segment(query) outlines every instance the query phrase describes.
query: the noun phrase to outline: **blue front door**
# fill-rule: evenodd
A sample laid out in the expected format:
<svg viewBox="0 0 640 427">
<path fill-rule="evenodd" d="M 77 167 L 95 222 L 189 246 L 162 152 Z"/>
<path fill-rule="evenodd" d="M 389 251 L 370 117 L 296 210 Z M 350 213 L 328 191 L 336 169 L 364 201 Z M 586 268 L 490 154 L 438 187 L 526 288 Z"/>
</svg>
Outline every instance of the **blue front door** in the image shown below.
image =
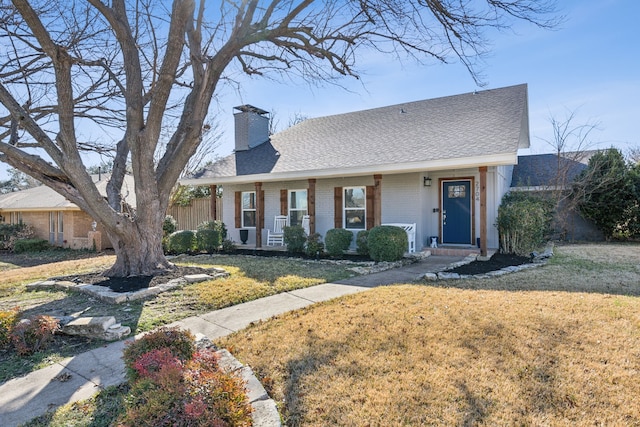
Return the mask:
<svg viewBox="0 0 640 427">
<path fill-rule="evenodd" d="M 455 181 L 443 181 L 442 188 L 442 244 L 473 244 L 472 231 L 471 180 L 457 180 Z"/>
</svg>

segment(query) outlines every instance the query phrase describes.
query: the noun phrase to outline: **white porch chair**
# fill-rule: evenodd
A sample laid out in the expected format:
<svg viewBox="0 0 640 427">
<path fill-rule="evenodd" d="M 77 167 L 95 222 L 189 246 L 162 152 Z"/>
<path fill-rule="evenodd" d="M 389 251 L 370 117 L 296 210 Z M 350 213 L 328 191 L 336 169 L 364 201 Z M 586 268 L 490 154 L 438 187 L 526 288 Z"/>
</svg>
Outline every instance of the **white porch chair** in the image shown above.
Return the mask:
<svg viewBox="0 0 640 427">
<path fill-rule="evenodd" d="M 267 246 L 284 245 L 284 227 L 288 225 L 288 216 L 278 215 L 274 219 L 274 223 L 273 230 L 267 229 Z"/>
<path fill-rule="evenodd" d="M 304 230 L 305 234 L 308 236 L 310 233 L 310 216 L 308 215 L 303 215 L 301 225 Z"/>
</svg>

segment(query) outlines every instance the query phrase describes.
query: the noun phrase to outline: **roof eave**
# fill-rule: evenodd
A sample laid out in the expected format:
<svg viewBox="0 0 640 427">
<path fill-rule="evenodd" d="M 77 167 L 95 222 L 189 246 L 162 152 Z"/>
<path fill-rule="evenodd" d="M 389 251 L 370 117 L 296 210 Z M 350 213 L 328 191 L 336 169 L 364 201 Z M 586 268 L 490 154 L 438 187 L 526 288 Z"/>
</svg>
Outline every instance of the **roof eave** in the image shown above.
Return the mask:
<svg viewBox="0 0 640 427">
<path fill-rule="evenodd" d="M 39 212 L 62 211 L 80 211 L 82 210 L 78 207 L 74 205 L 72 206 L 55 206 L 35 207 L 37 208 L 31 207 L 9 206 L 0 207 L 0 211 L 5 212 Z"/>
<path fill-rule="evenodd" d="M 447 159 L 419 162 L 395 163 L 346 168 L 339 168 L 271 173 L 224 177 L 216 177 L 180 180 L 181 185 L 194 185 L 198 186 L 209 185 L 242 184 L 257 182 L 273 182 L 288 181 L 312 178 L 330 178 L 360 176 L 374 174 L 395 174 L 471 168 L 483 166 L 517 165 L 517 153 L 506 153 L 504 154 Z"/>
</svg>

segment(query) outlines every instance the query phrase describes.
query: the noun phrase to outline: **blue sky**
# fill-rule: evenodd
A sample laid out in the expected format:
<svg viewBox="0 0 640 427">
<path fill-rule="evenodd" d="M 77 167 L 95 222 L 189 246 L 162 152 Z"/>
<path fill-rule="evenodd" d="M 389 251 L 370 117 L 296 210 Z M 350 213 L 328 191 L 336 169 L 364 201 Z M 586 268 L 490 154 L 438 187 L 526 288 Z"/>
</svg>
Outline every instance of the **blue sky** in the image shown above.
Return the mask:
<svg viewBox="0 0 640 427">
<path fill-rule="evenodd" d="M 637 27 L 640 16 L 640 0 L 557 0 L 566 21 L 556 30 L 543 30 L 529 24 L 519 23 L 511 30 L 487 35 L 492 42 L 491 51 L 479 71 L 483 74 L 487 89 L 523 83 L 528 83 L 531 148 L 523 153 L 550 153 L 554 149 L 544 140 L 552 140 L 551 116 L 563 121 L 569 113 L 575 113 L 574 124 L 599 124 L 598 129 L 590 134 L 594 148 L 620 147 L 624 152 L 630 147 L 640 147 L 640 32 Z M 420 65 L 410 61 L 400 63 L 385 56 L 371 54 L 360 58 L 361 79 L 345 78 L 339 82 L 344 88 L 328 85 L 321 87 L 310 86 L 303 81 L 288 81 L 281 83 L 263 78 L 242 78 L 239 92 L 228 89 L 219 94 L 218 102 L 211 105 L 218 110 L 218 118 L 223 134 L 216 155 L 228 155 L 233 149 L 233 106 L 249 104 L 274 112 L 281 129 L 285 128 L 294 115 L 316 117 L 469 92 L 479 89 L 465 68 L 460 63 Z M 0 163 L 0 179 L 6 179 L 5 165 Z M 87 161 L 88 165 L 97 165 L 101 161 L 97 158 Z"/>
<path fill-rule="evenodd" d="M 574 124 L 600 124 L 590 136 L 595 148 L 606 148 L 613 145 L 625 150 L 629 147 L 640 146 L 638 127 L 640 120 L 640 33 L 637 26 L 640 19 L 640 3 L 636 0 L 559 0 L 558 4 L 567 20 L 552 32 L 519 22 L 513 30 L 489 35 L 492 42 L 491 51 L 481 69 L 487 89 L 523 83 L 528 83 L 531 145 L 530 153 L 552 152 L 553 148 L 543 140 L 553 140 L 550 116 L 563 120 L 571 113 L 575 113 Z M 237 105 L 250 104 L 274 112 L 281 127 L 285 127 L 295 114 L 316 117 L 468 92 L 479 89 L 464 67 L 460 63 L 419 65 L 409 61 L 401 64 L 380 55 L 361 58 L 362 81 L 346 78 L 341 82 L 348 90 L 329 85 L 319 88 L 300 82 L 279 83 L 264 79 L 244 79 L 241 91 L 224 93 L 219 100 L 221 123 L 224 133 L 218 154 L 225 155 L 233 151 L 233 133 L 232 108 Z"/>
</svg>

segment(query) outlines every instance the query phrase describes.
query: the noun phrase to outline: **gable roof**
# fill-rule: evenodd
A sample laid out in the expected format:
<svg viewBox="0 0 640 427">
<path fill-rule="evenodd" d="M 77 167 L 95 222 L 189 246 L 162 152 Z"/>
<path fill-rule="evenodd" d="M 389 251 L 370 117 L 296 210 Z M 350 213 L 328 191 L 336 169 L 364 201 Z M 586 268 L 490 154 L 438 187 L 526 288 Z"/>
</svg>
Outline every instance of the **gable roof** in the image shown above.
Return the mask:
<svg viewBox="0 0 640 427">
<path fill-rule="evenodd" d="M 44 185 L 32 188 L 0 195 L 0 211 L 40 211 L 63 210 L 80 210 L 77 206 L 52 189 Z M 135 198 L 134 185 L 132 176 L 126 175 L 123 185 L 123 199 L 131 206 L 136 207 Z M 92 175 L 98 190 L 102 195 L 106 197 L 106 187 L 110 174 L 102 174 L 100 181 L 98 175 Z"/>
<path fill-rule="evenodd" d="M 513 170 L 511 185 L 512 188 L 528 187 L 550 187 L 558 185 L 569 185 L 587 166 L 584 159 L 588 159 L 588 155 L 580 158 L 580 160 L 572 158 L 573 156 L 550 154 L 540 154 L 538 155 L 518 156 L 518 163 Z"/>
<path fill-rule="evenodd" d="M 251 182 L 256 180 L 267 181 L 320 177 L 359 175 L 373 173 L 396 173 L 516 163 L 518 148 L 529 147 L 527 84 L 514 86 L 401 104 L 379 108 L 309 119 L 271 136 L 270 140 L 250 150 L 236 152 L 182 180 L 183 184 L 206 184 Z"/>
</svg>

